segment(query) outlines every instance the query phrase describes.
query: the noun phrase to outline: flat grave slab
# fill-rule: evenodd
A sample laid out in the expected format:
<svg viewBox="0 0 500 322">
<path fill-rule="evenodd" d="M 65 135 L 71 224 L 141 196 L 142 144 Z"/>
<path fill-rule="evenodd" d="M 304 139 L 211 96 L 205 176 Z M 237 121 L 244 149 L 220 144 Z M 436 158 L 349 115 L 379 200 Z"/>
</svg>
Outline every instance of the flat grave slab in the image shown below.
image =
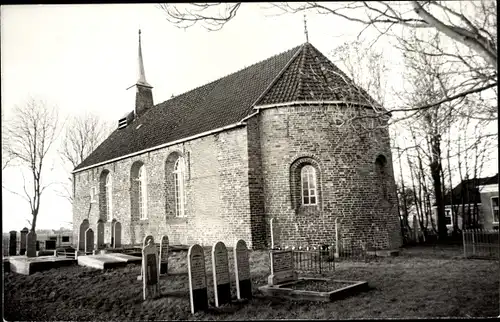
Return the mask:
<svg viewBox="0 0 500 322">
<path fill-rule="evenodd" d="M 297 281 L 294 281 L 270 286 L 270 285 L 261 286 L 259 289 L 263 294 L 267 296 L 295 300 L 303 300 L 328 302 L 344 298 L 357 293 L 368 289 L 368 283 L 365 281 L 359 281 L 337 280 L 325 278 L 315 278 L 299 277 Z"/>
<path fill-rule="evenodd" d="M 120 261 L 123 261 L 127 263 L 141 263 L 142 259 L 141 257 L 133 256 L 128 254 L 120 253 L 107 253 L 106 255 L 110 257 L 114 258 Z"/>
<path fill-rule="evenodd" d="M 18 256 L 14 257 L 9 257 L 10 271 L 20 274 L 26 275 L 30 275 L 36 272 L 47 270 L 60 267 L 73 265 L 77 263 L 75 259 L 61 257 L 49 256 L 33 257 Z"/>
<path fill-rule="evenodd" d="M 124 254 L 112 253 L 105 253 L 107 254 L 96 255 L 78 256 L 78 265 L 90 267 L 98 269 L 106 269 L 110 268 L 123 267 L 130 263 L 141 263 L 141 258 L 135 259 L 136 257 Z"/>
</svg>

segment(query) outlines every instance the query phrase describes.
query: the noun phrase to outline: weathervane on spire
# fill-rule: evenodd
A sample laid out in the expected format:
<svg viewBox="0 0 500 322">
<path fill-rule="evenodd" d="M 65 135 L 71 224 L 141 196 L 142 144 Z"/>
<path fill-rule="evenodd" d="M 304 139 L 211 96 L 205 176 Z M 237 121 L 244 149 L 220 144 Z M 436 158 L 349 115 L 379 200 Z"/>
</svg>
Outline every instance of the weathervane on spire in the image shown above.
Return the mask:
<svg viewBox="0 0 500 322">
<path fill-rule="evenodd" d="M 304 31 L 306 39 L 306 42 L 309 42 L 308 38 L 307 23 L 306 19 L 306 15 L 304 13 Z"/>
</svg>

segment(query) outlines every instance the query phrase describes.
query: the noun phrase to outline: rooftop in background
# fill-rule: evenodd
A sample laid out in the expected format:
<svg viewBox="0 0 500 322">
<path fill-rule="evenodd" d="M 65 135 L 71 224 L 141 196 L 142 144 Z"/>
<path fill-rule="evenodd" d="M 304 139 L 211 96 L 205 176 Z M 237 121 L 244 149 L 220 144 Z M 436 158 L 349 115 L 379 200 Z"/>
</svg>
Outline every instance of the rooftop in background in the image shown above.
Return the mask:
<svg viewBox="0 0 500 322">
<path fill-rule="evenodd" d="M 445 205 L 449 205 L 452 204 L 456 205 L 464 203 L 467 204 L 477 203 L 481 203 L 480 193 L 479 186 L 494 184 L 499 184 L 499 175 L 498 173 L 495 175 L 490 177 L 470 179 L 463 181 L 455 187 L 452 191 L 452 195 L 449 193 L 444 196 Z M 462 194 L 464 198 L 462 199 Z"/>
<path fill-rule="evenodd" d="M 364 90 L 356 86 L 345 74 L 309 42 L 296 47 L 207 84 L 172 98 L 151 108 L 124 129 L 117 129 L 77 167 L 74 171 L 143 150 L 190 137 L 202 133 L 240 123 L 246 117 L 255 112 L 254 107 L 261 105 L 301 102 L 322 102 L 329 101 L 344 102 L 371 107 L 375 102 Z"/>
</svg>

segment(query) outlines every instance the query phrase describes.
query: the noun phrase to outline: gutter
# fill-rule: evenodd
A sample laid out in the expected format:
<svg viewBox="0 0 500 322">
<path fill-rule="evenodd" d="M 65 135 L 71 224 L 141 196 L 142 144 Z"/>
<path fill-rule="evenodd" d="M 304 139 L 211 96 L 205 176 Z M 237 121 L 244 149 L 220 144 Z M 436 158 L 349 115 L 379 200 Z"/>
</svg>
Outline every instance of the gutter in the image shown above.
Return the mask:
<svg viewBox="0 0 500 322">
<path fill-rule="evenodd" d="M 254 106 L 254 109 L 260 110 L 261 109 L 290 106 L 299 105 L 324 105 L 329 104 L 327 105 L 336 104 L 349 104 L 371 108 L 373 108 L 374 107 L 368 104 L 354 102 L 337 100 L 338 101 L 297 101 L 282 103 L 269 104 L 257 106 Z"/>
<path fill-rule="evenodd" d="M 156 150 L 188 141 L 231 129 L 243 126 L 246 126 L 245 120 L 253 116 L 258 113 L 254 113 L 235 123 L 227 126 L 204 132 L 188 137 L 149 148 L 135 152 L 112 159 L 81 168 L 77 170 L 73 170 L 71 173 L 73 174 L 93 168 L 103 165 L 121 160 Z"/>
</svg>

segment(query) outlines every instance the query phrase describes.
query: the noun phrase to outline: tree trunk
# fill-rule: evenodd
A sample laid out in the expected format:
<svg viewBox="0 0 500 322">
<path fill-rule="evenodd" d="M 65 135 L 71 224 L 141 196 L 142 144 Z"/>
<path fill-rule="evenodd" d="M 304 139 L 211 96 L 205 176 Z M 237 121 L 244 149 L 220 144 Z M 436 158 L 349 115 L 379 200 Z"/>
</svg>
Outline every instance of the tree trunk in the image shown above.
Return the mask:
<svg viewBox="0 0 500 322">
<path fill-rule="evenodd" d="M 447 239 L 447 232 L 445 211 L 443 194 L 441 178 L 442 167 L 441 160 L 440 137 L 439 135 L 434 135 L 431 139 L 432 157 L 433 161 L 430 165 L 431 174 L 433 181 L 434 190 L 434 194 L 436 202 L 437 210 L 437 219 L 438 233 L 439 239 L 443 240 Z"/>
</svg>

